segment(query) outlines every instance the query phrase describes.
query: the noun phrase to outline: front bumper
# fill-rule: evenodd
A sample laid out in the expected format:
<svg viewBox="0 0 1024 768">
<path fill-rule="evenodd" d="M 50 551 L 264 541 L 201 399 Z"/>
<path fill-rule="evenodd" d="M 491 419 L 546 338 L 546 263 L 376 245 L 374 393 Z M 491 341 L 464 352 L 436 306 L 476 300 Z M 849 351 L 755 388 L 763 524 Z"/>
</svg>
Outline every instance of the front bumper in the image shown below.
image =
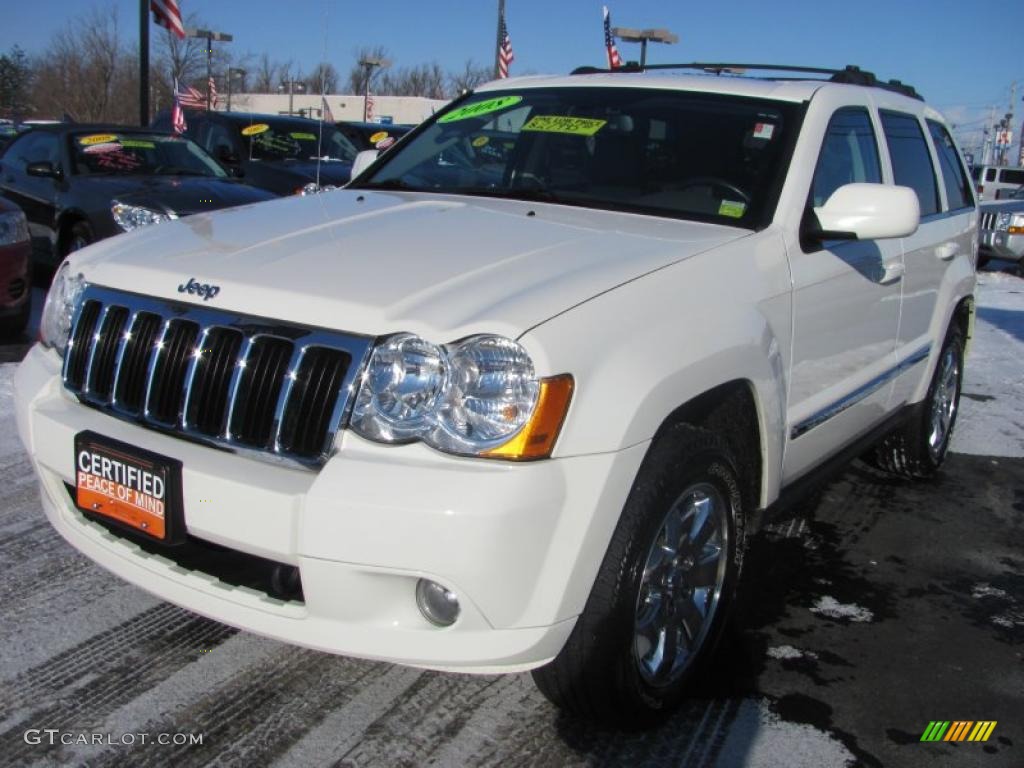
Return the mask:
<svg viewBox="0 0 1024 768">
<path fill-rule="evenodd" d="M 119 420 L 77 403 L 60 385 L 58 357 L 38 345 L 30 351 L 14 378 L 18 429 L 39 474 L 44 511 L 52 524 L 70 543 L 110 571 L 160 597 L 214 619 L 284 641 L 334 653 L 424 667 L 474 672 L 519 671 L 546 663 L 560 651 L 582 609 L 618 516 L 647 447 L 644 443 L 619 452 L 520 464 L 449 457 L 419 445 L 382 447 L 346 433 L 340 450 L 318 473 L 271 464 L 192 443 Z M 192 537 L 299 568 L 305 601 L 282 601 L 249 587 L 232 587 L 207 573 L 183 568 L 162 555 L 153 555 L 86 518 L 75 507 L 64 483 L 73 483 L 73 435 L 85 429 L 181 460 L 186 527 Z M 421 576 L 441 583 L 458 593 L 463 612 L 453 626 L 441 629 L 424 620 L 415 604 L 415 584 Z"/>
<path fill-rule="evenodd" d="M 1024 235 L 1011 235 L 1005 232 L 990 230 L 982 230 L 980 234 L 979 252 L 987 257 L 1013 261 L 1024 259 Z"/>
</svg>

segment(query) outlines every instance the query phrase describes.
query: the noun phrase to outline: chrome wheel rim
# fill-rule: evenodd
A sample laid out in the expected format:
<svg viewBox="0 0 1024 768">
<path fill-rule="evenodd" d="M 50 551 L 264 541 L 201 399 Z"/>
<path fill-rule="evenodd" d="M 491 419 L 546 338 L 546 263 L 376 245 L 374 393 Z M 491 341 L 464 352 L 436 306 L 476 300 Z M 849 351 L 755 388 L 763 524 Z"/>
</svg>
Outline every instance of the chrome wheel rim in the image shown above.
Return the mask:
<svg viewBox="0 0 1024 768">
<path fill-rule="evenodd" d="M 727 567 L 728 539 L 727 520 L 731 510 L 723 494 L 711 483 L 700 483 L 689 487 L 680 495 L 663 520 L 646 558 L 636 606 L 633 646 L 634 657 L 642 677 L 650 684 L 662 686 L 678 680 L 703 644 L 718 608 Z"/>
<path fill-rule="evenodd" d="M 937 459 L 941 456 L 949 436 L 957 410 L 960 381 L 959 373 L 960 369 L 958 357 L 955 348 L 951 345 L 943 352 L 930 409 L 930 425 L 928 437 L 928 448 L 933 459 Z"/>
</svg>

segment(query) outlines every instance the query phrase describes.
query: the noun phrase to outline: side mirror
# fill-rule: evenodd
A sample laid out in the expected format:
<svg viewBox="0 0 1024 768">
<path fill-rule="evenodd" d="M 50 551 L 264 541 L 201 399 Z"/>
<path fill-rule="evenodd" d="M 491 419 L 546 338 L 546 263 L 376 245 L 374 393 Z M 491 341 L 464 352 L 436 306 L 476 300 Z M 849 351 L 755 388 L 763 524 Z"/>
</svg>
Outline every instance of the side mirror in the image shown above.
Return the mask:
<svg viewBox="0 0 1024 768">
<path fill-rule="evenodd" d="M 916 193 L 910 187 L 885 185 L 874 183 L 851 183 L 837 188 L 823 206 L 814 209 L 820 228 L 812 234 L 818 239 L 850 239 L 867 240 L 906 237 L 916 232 L 920 222 L 920 208 Z"/>
<path fill-rule="evenodd" d="M 44 178 L 51 178 L 57 180 L 63 179 L 63 174 L 59 169 L 54 167 L 49 161 L 39 161 L 26 164 L 26 173 L 30 176 Z"/>
<path fill-rule="evenodd" d="M 378 150 L 374 149 L 361 151 L 357 154 L 353 163 L 350 178 L 354 179 L 362 173 L 371 165 L 375 162 L 379 154 Z"/>
</svg>

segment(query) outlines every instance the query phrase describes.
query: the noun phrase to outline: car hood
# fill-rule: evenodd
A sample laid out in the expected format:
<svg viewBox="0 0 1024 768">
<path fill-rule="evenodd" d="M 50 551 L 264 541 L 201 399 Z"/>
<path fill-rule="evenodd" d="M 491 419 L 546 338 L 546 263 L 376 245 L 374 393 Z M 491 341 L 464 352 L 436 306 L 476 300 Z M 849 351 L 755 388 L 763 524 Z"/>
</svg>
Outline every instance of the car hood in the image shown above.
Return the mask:
<svg viewBox="0 0 1024 768">
<path fill-rule="evenodd" d="M 182 302 L 204 304 L 200 295 L 179 291 L 191 280 L 220 288 L 206 307 L 373 335 L 409 330 L 442 343 L 471 333 L 490 332 L 516 337 L 545 320 L 618 285 L 751 232 L 742 229 L 629 214 L 507 200 L 351 190 L 340 190 L 312 196 L 280 198 L 258 206 L 193 216 L 102 242 L 75 255 L 73 263 L 93 283 Z"/>
<path fill-rule="evenodd" d="M 181 216 L 276 198 L 272 193 L 229 179 L 193 176 L 140 176 L 136 177 L 97 177 L 82 179 L 80 193 L 145 207 L 165 212 L 173 212 Z"/>
</svg>

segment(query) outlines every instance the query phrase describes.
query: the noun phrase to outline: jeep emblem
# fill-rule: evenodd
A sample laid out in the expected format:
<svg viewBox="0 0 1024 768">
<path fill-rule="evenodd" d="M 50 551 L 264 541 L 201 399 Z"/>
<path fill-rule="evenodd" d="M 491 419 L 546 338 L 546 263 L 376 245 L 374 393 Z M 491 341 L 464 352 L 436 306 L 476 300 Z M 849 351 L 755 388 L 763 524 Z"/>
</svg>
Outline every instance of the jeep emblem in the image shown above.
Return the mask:
<svg viewBox="0 0 1024 768">
<path fill-rule="evenodd" d="M 202 297 L 204 301 L 212 300 L 220 291 L 220 287 L 212 284 L 204 284 L 196 282 L 195 278 L 190 278 L 186 283 L 178 286 L 178 292 L 183 293 L 196 294 Z"/>
</svg>

